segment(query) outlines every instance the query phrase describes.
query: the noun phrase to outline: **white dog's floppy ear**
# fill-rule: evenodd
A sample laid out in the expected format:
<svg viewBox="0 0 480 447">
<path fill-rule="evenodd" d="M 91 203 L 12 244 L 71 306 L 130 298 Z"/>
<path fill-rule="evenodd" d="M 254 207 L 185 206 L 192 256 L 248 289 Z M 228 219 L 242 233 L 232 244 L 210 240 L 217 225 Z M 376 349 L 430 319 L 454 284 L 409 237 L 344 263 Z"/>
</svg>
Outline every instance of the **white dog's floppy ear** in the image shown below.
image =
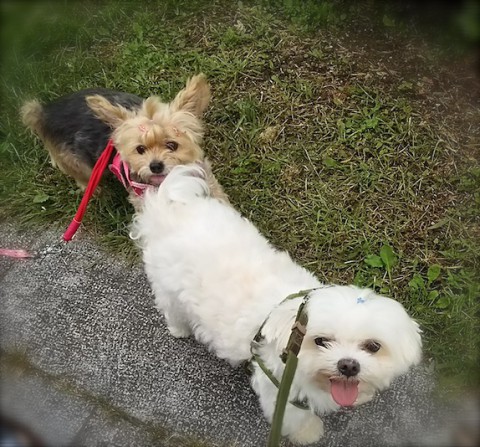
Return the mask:
<svg viewBox="0 0 480 447">
<path fill-rule="evenodd" d="M 179 92 L 170 105 L 172 112 L 175 112 L 179 111 L 191 113 L 197 118 L 201 118 L 210 100 L 210 88 L 205 76 L 204 74 L 199 74 L 188 80 L 184 89 Z"/>
<path fill-rule="evenodd" d="M 287 345 L 296 316 L 301 299 L 296 299 L 287 301 L 276 308 L 270 314 L 262 331 L 266 343 L 275 343 L 277 350 L 282 351 Z"/>
<path fill-rule="evenodd" d="M 417 322 L 407 316 L 409 320 L 402 332 L 398 334 L 398 354 L 404 366 L 405 372 L 411 365 L 416 365 L 420 362 L 422 354 L 422 345 L 421 334 L 422 332 Z"/>
<path fill-rule="evenodd" d="M 421 330 L 417 322 L 410 317 L 402 304 L 395 300 L 376 294 L 372 289 L 362 289 L 355 287 L 349 287 L 354 290 L 357 297 L 357 304 L 368 302 L 378 305 L 377 310 L 384 313 L 383 318 L 385 322 L 385 327 L 388 333 L 393 335 L 390 344 L 390 349 L 396 358 L 397 374 L 401 374 L 407 371 L 410 367 L 419 363 L 421 359 L 422 351 L 422 347 Z"/>
</svg>

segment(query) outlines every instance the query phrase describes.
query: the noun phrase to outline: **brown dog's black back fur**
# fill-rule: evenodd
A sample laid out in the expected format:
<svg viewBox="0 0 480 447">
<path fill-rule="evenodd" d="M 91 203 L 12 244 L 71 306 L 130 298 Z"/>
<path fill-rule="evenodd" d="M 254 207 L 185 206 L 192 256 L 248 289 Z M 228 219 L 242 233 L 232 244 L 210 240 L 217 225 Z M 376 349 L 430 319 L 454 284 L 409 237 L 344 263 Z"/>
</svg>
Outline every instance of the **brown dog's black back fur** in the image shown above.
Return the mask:
<svg viewBox="0 0 480 447">
<path fill-rule="evenodd" d="M 117 104 L 129 109 L 136 109 L 141 106 L 143 99 L 135 95 L 102 88 L 92 88 L 79 91 L 63 97 L 44 105 L 35 100 L 25 103 L 21 112 L 23 123 L 43 140 L 49 140 L 51 144 L 67 146 L 70 152 L 92 168 L 105 146 L 113 129 L 96 117 L 86 103 L 85 97 L 98 94 L 103 96 L 113 104 Z"/>
</svg>

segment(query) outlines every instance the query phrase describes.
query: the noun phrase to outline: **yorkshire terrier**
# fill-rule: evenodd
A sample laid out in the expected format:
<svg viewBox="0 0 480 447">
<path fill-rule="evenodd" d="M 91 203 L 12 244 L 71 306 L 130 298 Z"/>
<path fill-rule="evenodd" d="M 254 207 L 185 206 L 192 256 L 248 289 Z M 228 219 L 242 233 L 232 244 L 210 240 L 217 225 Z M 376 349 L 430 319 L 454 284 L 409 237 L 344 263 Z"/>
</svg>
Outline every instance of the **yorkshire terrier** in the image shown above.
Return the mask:
<svg viewBox="0 0 480 447">
<path fill-rule="evenodd" d="M 201 119 L 210 99 L 210 87 L 204 75 L 200 73 L 188 80 L 185 88 L 178 93 L 171 103 L 165 103 L 155 96 L 144 99 L 132 94 L 101 88 L 86 89 L 60 98 L 44 106 L 36 100 L 26 102 L 21 109 L 22 120 L 43 142 L 50 155 L 52 165 L 74 178 L 81 190 L 86 188 L 95 163 L 111 138 L 124 168 L 128 170 L 124 175 L 135 184 L 158 186 L 175 165 L 199 162 L 208 171 L 209 185 L 217 198 L 227 202 L 227 197 L 213 175 L 209 164 L 200 145 L 203 137 L 203 125 Z M 126 185 L 130 193 L 130 199 L 136 209 L 141 205 L 131 185 Z"/>
</svg>

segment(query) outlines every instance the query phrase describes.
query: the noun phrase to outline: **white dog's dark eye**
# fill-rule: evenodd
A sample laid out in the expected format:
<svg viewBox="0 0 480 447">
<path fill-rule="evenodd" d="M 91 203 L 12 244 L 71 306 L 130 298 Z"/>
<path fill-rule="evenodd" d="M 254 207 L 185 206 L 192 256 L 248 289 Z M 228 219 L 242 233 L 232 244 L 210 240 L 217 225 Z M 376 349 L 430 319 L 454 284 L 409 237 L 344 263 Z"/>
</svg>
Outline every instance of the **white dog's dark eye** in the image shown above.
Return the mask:
<svg viewBox="0 0 480 447">
<path fill-rule="evenodd" d="M 322 347 L 327 347 L 326 344 L 329 340 L 327 338 L 321 337 L 316 337 L 314 340 L 315 344 Z"/>
<path fill-rule="evenodd" d="M 178 143 L 174 141 L 168 141 L 167 143 L 166 141 L 166 146 L 169 150 L 174 151 L 178 148 Z"/>
<path fill-rule="evenodd" d="M 367 341 L 364 346 L 365 350 L 366 350 L 372 353 L 376 353 L 381 348 L 381 344 L 375 341 Z"/>
<path fill-rule="evenodd" d="M 141 154 L 145 153 L 146 149 L 146 147 L 142 145 L 140 145 L 136 147 L 136 151 L 141 155 Z"/>
</svg>

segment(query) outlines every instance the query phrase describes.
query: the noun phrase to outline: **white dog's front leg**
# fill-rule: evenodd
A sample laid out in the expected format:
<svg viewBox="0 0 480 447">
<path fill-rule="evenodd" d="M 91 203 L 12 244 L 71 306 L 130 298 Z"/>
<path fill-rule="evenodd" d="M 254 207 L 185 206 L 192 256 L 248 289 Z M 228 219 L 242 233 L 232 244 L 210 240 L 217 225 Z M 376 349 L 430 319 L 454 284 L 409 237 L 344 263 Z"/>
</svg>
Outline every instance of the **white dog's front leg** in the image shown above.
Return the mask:
<svg viewBox="0 0 480 447">
<path fill-rule="evenodd" d="M 168 330 L 169 330 L 170 334 L 176 338 L 187 338 L 192 334 L 190 326 L 183 313 L 178 311 L 172 306 L 166 303 L 162 303 L 160 304 L 157 299 L 156 306 L 162 313 L 164 315 Z"/>
<path fill-rule="evenodd" d="M 318 441 L 323 435 L 324 431 L 323 426 L 323 422 L 319 417 L 307 410 L 299 409 L 290 404 L 287 404 L 282 427 L 282 435 L 287 436 L 294 444 L 303 445 L 310 444 Z"/>
<path fill-rule="evenodd" d="M 300 409 L 287 402 L 282 427 L 282 436 L 288 436 L 293 443 L 300 445 L 304 445 L 313 443 L 319 440 L 323 435 L 323 421 L 309 410 Z M 265 416 L 270 423 L 272 422 L 278 390 L 272 384 L 257 368 L 252 379 L 252 385 L 259 396 L 261 406 Z"/>
<path fill-rule="evenodd" d="M 172 324 L 171 320 L 167 320 L 167 327 L 171 335 L 176 338 L 186 338 L 190 336 L 191 332 L 190 328 L 186 325 L 181 325 L 177 323 L 173 324 Z"/>
</svg>

